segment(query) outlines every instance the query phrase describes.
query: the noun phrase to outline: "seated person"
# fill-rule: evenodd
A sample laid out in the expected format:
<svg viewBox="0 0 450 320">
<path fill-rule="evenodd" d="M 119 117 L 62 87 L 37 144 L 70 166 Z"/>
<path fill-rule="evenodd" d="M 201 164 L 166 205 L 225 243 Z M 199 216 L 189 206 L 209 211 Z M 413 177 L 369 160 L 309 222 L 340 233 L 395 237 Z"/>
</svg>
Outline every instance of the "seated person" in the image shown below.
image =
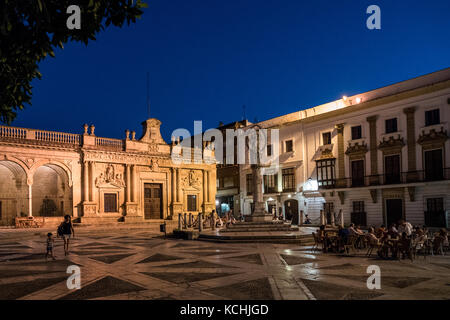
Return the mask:
<svg viewBox="0 0 450 320">
<path fill-rule="evenodd" d="M 344 228 L 343 227 L 339 225 L 338 228 L 338 236 L 340 241 L 339 242 L 339 247 L 340 247 L 348 243 L 349 236 L 349 232 L 348 229 Z"/>
<path fill-rule="evenodd" d="M 366 236 L 369 242 L 369 244 L 374 245 L 380 245 L 380 240 L 376 235 L 373 227 L 370 227 Z"/>
<path fill-rule="evenodd" d="M 354 223 L 351 223 L 348 229 L 349 235 L 358 235 L 358 236 L 363 234 L 363 232 L 358 230 L 356 229 L 358 228 L 356 228 Z"/>
<path fill-rule="evenodd" d="M 384 224 L 382 225 L 378 228 L 376 232 L 376 236 L 379 238 L 382 238 L 387 231 L 385 226 Z"/>
<path fill-rule="evenodd" d="M 398 232 L 398 231 L 395 224 L 391 224 L 388 230 L 388 235 L 389 235 L 393 238 L 397 238 L 399 233 Z"/>
<path fill-rule="evenodd" d="M 304 224 L 311 224 L 311 221 L 307 214 L 305 214 L 305 220 Z"/>
</svg>

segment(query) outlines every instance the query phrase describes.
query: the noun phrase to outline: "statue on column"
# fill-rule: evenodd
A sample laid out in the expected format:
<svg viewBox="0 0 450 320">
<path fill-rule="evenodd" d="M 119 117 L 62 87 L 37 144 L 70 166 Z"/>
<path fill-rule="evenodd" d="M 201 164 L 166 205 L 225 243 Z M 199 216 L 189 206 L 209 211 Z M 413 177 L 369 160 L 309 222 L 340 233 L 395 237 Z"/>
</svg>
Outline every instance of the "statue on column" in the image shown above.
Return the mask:
<svg viewBox="0 0 450 320">
<path fill-rule="evenodd" d="M 259 135 L 259 127 L 256 127 L 256 140 L 257 138 L 256 147 L 256 163 L 251 165 L 252 170 L 253 182 L 253 198 L 254 208 L 252 213 L 248 218 L 247 216 L 245 220 L 257 222 L 264 221 L 272 221 L 272 215 L 265 210 L 265 204 L 263 199 L 262 184 L 262 180 L 261 169 L 265 166 L 261 163 L 260 154 L 261 149 Z"/>
</svg>

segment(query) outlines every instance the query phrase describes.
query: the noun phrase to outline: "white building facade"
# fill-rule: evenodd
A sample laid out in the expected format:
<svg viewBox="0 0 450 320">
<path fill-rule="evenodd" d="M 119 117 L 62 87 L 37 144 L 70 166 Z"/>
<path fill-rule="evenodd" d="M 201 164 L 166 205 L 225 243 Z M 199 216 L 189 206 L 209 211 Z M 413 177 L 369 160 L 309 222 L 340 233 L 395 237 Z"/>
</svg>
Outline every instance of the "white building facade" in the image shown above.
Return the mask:
<svg viewBox="0 0 450 320">
<path fill-rule="evenodd" d="M 448 137 L 450 114 L 450 68 L 437 72 L 346 98 L 258 123 L 262 128 L 279 129 L 280 155 L 276 172 L 265 173 L 263 181 L 264 197 L 267 210 L 295 220 L 302 211 L 315 223 L 319 223 L 320 210 L 324 210 L 327 222 L 331 223 L 342 209 L 345 224 L 352 222 L 365 226 L 388 225 L 404 218 L 411 223 L 436 227 L 448 227 L 448 211 L 450 207 L 450 141 Z M 250 214 L 252 209 L 251 170 L 249 165 L 240 165 L 241 213 Z"/>
</svg>

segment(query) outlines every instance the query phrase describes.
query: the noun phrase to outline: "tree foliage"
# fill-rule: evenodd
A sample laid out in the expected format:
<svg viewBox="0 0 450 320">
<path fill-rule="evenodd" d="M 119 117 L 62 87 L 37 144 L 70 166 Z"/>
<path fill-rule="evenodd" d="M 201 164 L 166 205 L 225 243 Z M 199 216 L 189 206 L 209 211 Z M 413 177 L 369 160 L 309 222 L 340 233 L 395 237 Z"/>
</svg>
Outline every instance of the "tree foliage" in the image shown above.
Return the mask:
<svg viewBox="0 0 450 320">
<path fill-rule="evenodd" d="M 31 83 L 33 79 L 42 77 L 38 66 L 40 62 L 48 56 L 54 57 L 55 48 L 63 48 L 64 44 L 70 41 L 82 42 L 87 45 L 90 41 L 94 41 L 98 33 L 111 25 L 121 27 L 125 24 L 135 23 L 142 13 L 147 4 L 140 0 L 0 0 L 0 121 L 9 124 L 13 121 L 18 110 L 22 110 L 26 104 L 31 105 L 32 91 Z M 78 5 L 81 10 L 81 30 L 69 30 L 65 24 L 70 15 L 66 11 L 70 5 Z"/>
</svg>

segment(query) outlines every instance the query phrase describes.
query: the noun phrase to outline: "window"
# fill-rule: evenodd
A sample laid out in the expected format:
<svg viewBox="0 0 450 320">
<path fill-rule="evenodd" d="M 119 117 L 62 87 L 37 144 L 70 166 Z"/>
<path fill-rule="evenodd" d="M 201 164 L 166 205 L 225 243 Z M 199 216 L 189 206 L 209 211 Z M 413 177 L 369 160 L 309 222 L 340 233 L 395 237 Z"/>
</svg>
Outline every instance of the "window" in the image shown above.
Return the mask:
<svg viewBox="0 0 450 320">
<path fill-rule="evenodd" d="M 386 156 L 385 159 L 385 183 L 387 184 L 400 183 L 400 156 L 398 155 L 394 155 L 390 156 Z"/>
<path fill-rule="evenodd" d="M 104 196 L 104 212 L 117 212 L 117 194 L 113 193 L 105 193 Z"/>
<path fill-rule="evenodd" d="M 440 124 L 440 110 L 438 109 L 433 109 L 435 110 L 430 110 L 425 112 L 425 126 L 430 126 L 438 124 Z"/>
<path fill-rule="evenodd" d="M 188 211 L 197 211 L 197 196 L 195 195 L 188 195 L 187 198 L 187 203 Z"/>
<path fill-rule="evenodd" d="M 253 194 L 253 178 L 252 174 L 247 174 L 246 177 L 246 183 L 247 195 L 249 195 Z"/>
<path fill-rule="evenodd" d="M 285 152 L 292 152 L 293 150 L 293 140 L 289 140 L 285 141 Z"/>
<path fill-rule="evenodd" d="M 351 222 L 355 224 L 356 225 L 366 226 L 367 224 L 367 219 L 364 205 L 364 201 L 353 201 L 353 210 L 351 214 Z"/>
<path fill-rule="evenodd" d="M 327 145 L 331 144 L 331 132 L 324 132 L 326 133 L 322 133 L 323 145 Z"/>
<path fill-rule="evenodd" d="M 335 183 L 335 159 L 327 159 L 325 160 L 320 160 L 316 161 L 317 176 L 318 182 L 319 187 L 330 188 L 330 187 L 334 187 Z"/>
<path fill-rule="evenodd" d="M 425 167 L 425 179 L 428 181 L 441 180 L 444 178 L 443 171 L 443 162 L 442 149 L 437 149 L 424 152 Z"/>
<path fill-rule="evenodd" d="M 442 227 L 446 228 L 446 223 L 443 198 L 428 198 L 427 201 L 427 210 L 425 213 L 425 224 L 429 227 L 438 227 L 442 228 Z"/>
<path fill-rule="evenodd" d="M 389 119 L 385 120 L 385 132 L 388 133 L 393 133 L 398 131 L 397 128 L 397 118 L 391 118 L 393 119 Z"/>
<path fill-rule="evenodd" d="M 294 168 L 288 168 L 286 169 L 282 169 L 282 184 L 283 192 L 294 192 L 296 188 L 295 185 L 295 173 Z"/>
<path fill-rule="evenodd" d="M 267 193 L 276 193 L 277 191 L 277 174 L 273 175 L 264 175 L 264 192 Z"/>
<path fill-rule="evenodd" d="M 224 188 L 224 179 L 225 178 L 221 177 L 219 178 L 218 179 L 218 187 L 220 188 Z"/>
<path fill-rule="evenodd" d="M 351 128 L 352 141 L 353 140 L 361 139 L 362 135 L 362 127 L 360 126 L 355 126 Z"/>
<path fill-rule="evenodd" d="M 268 144 L 270 145 L 267 145 L 267 156 L 271 156 L 272 154 L 272 144 Z"/>
<path fill-rule="evenodd" d="M 355 161 L 351 161 L 352 182 L 352 187 L 364 186 L 364 160 L 357 160 Z"/>
</svg>

